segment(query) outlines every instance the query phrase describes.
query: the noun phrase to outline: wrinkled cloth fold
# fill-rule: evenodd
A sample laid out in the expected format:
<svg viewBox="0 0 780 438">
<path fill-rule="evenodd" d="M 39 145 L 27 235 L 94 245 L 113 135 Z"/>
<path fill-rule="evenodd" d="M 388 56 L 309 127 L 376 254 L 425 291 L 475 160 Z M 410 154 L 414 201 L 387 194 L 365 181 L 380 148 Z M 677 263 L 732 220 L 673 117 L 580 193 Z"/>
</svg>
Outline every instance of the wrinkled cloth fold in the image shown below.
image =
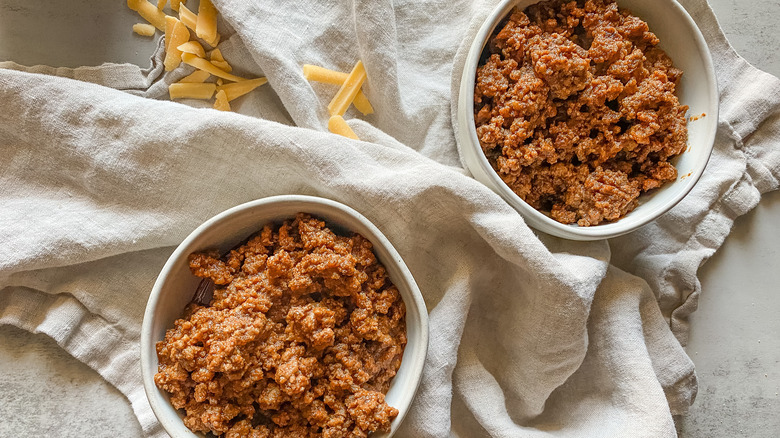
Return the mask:
<svg viewBox="0 0 780 438">
<path fill-rule="evenodd" d="M 690 316 L 702 291 L 696 271 L 722 244 L 736 218 L 757 205 L 763 193 L 779 188 L 780 80 L 753 68 L 730 48 L 705 0 L 682 1 L 703 32 L 715 60 L 721 96 L 721 114 L 714 152 L 704 176 L 691 193 L 667 215 L 635 232 L 610 241 L 572 242 L 535 232 L 497 195 L 470 177 L 460 165 L 451 118 L 465 48 L 497 0 L 319 2 L 214 0 L 221 13 L 222 51 L 240 75 L 269 77 L 269 84 L 234 102 L 235 114 L 206 109 L 200 101 L 166 102 L 166 86 L 192 71 L 186 66 L 164 74 L 160 45 L 148 69 L 116 64 L 68 69 L 0 63 L 0 146 L 0 238 L 6 249 L 0 256 L 0 322 L 51 336 L 68 352 L 97 371 L 128 397 L 146 436 L 166 436 L 151 411 L 141 384 L 139 335 L 144 306 L 157 274 L 175 246 L 206 218 L 240 203 L 278 194 L 310 194 L 337 200 L 353 207 L 379 227 L 403 257 L 420 287 L 430 314 L 430 350 L 416 399 L 397 437 L 492 437 L 676 436 L 672 415 L 684 414 L 697 394 L 695 370 L 684 350 Z M 362 142 L 328 134 L 326 106 L 337 87 L 305 81 L 300 65 L 312 63 L 347 72 L 360 58 L 369 75 L 364 89 L 377 111 L 368 117 L 349 109 L 346 118 Z"/>
</svg>

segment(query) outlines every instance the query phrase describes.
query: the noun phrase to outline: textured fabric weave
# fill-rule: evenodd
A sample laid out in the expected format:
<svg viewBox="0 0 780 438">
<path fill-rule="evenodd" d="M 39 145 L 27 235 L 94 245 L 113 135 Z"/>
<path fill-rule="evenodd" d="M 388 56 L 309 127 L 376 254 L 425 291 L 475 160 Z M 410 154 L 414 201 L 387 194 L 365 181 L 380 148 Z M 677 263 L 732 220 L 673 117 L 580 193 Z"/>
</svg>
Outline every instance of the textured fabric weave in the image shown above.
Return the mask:
<svg viewBox="0 0 780 438">
<path fill-rule="evenodd" d="M 466 45 L 497 1 L 434 0 L 272 1 L 214 0 L 222 15 L 223 53 L 240 75 L 269 77 L 269 84 L 233 103 L 237 114 L 204 109 L 201 102 L 165 102 L 167 85 L 192 72 L 188 66 L 163 75 L 159 47 L 148 70 L 124 64 L 62 70 L 0 62 L 0 147 L 0 243 L 0 322 L 47 334 L 127 395 L 147 436 L 165 436 L 149 407 L 141 385 L 139 339 L 143 310 L 155 277 L 175 246 L 200 223 L 222 210 L 250 200 L 278 194 L 314 194 L 349 204 L 376 224 L 397 248 L 419 284 L 430 313 L 430 344 L 422 385 L 398 437 L 493 437 L 675 436 L 672 414 L 684 414 L 696 395 L 694 366 L 682 348 L 700 291 L 696 270 L 722 244 L 736 218 L 757 205 L 763 193 L 777 189 L 780 172 L 780 81 L 751 67 L 730 48 L 705 0 L 682 1 L 705 35 L 714 56 L 722 99 L 720 127 L 712 159 L 697 188 L 667 215 L 629 235 L 606 242 L 577 243 L 533 232 L 514 210 L 460 167 L 451 121 L 453 85 Z M 346 119 L 363 141 L 353 141 L 327 133 L 326 105 L 338 87 L 306 82 L 300 66 L 308 62 L 347 72 L 358 58 L 364 61 L 369 79 L 364 89 L 377 111 L 366 118 L 351 109 Z"/>
</svg>

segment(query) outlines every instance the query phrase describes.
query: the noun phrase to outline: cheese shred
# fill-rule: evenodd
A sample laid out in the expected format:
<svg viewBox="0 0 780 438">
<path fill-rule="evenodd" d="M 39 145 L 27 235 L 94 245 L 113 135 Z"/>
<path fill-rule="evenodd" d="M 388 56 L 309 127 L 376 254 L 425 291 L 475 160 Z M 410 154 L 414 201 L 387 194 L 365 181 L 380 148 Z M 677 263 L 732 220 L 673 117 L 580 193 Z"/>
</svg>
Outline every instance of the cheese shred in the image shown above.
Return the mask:
<svg viewBox="0 0 780 438">
<path fill-rule="evenodd" d="M 354 132 L 348 125 L 341 115 L 334 115 L 330 117 L 328 124 L 328 128 L 330 132 L 352 139 L 359 140 L 357 136 Z"/>
<path fill-rule="evenodd" d="M 196 68 L 206 71 L 215 76 L 220 77 L 229 81 L 237 82 L 247 80 L 244 78 L 238 77 L 219 68 L 207 60 L 188 53 L 183 53 L 181 56 L 183 62 Z"/>
<path fill-rule="evenodd" d="M 161 31 L 165 31 L 165 16 L 167 15 L 157 8 L 157 6 L 146 0 L 127 0 L 127 4 L 130 9 L 139 13 L 139 15 Z"/>
<path fill-rule="evenodd" d="M 132 28 L 135 33 L 142 36 L 152 36 L 156 33 L 156 29 L 153 25 L 145 23 L 135 23 Z"/>
<path fill-rule="evenodd" d="M 331 70 L 320 66 L 307 64 L 303 66 L 303 72 L 304 76 L 307 80 L 337 85 L 341 86 L 348 77 L 347 73 Z M 365 115 L 374 114 L 374 109 L 370 102 L 361 89 L 355 97 L 353 103 L 356 109 Z"/>
<path fill-rule="evenodd" d="M 217 27 L 217 11 L 211 0 L 199 0 L 197 14 L 185 6 L 186 0 L 126 0 L 129 8 L 137 13 L 150 24 L 138 23 L 133 25 L 133 32 L 145 36 L 154 36 L 157 29 L 164 31 L 164 43 L 165 51 L 163 63 L 166 71 L 172 71 L 182 63 L 195 67 L 195 71 L 176 82 L 168 86 L 170 100 L 187 98 L 208 100 L 214 98 L 214 108 L 225 111 L 231 111 L 231 101 L 252 91 L 267 82 L 266 77 L 247 79 L 231 73 L 233 69 L 217 46 L 221 40 Z M 177 17 L 164 13 L 168 5 Z"/>
<path fill-rule="evenodd" d="M 216 90 L 216 85 L 212 83 L 174 83 L 169 85 L 169 95 L 171 99 L 189 98 L 206 100 L 211 98 Z"/>
<path fill-rule="evenodd" d="M 362 61 L 358 61 L 342 85 L 340 89 L 328 106 L 329 115 L 336 115 L 343 116 L 349 106 L 354 100 L 362 85 L 366 78 L 366 73 Z"/>
<path fill-rule="evenodd" d="M 229 101 L 224 90 L 217 90 L 215 102 L 213 108 L 222 111 L 231 111 L 231 109 Z"/>
<path fill-rule="evenodd" d="M 221 85 L 217 87 L 217 91 L 225 91 L 228 101 L 231 101 L 252 91 L 263 84 L 267 83 L 267 78 L 260 78 L 252 79 L 234 83 Z"/>
<path fill-rule="evenodd" d="M 217 11 L 210 0 L 200 0 L 199 4 L 198 15 L 196 26 L 196 35 L 214 47 L 217 42 Z"/>
</svg>

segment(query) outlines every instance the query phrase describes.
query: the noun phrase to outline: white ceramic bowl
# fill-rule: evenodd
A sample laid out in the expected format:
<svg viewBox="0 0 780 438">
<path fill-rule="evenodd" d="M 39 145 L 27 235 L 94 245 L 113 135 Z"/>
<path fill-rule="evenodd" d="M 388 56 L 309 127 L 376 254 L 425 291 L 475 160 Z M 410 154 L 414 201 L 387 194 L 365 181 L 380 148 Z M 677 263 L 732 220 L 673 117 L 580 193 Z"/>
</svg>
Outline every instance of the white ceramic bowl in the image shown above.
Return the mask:
<svg viewBox="0 0 780 438">
<path fill-rule="evenodd" d="M 688 124 L 688 150 L 672 161 L 678 171 L 678 179 L 640 197 L 638 207 L 616 222 L 587 227 L 562 224 L 527 204 L 507 186 L 493 169 L 481 149 L 475 129 L 473 100 L 477 65 L 487 41 L 503 18 L 516 6 L 522 9 L 539 2 L 536 0 L 504 0 L 493 11 L 479 30 L 468 52 L 460 84 L 458 107 L 458 140 L 461 156 L 475 178 L 499 194 L 523 216 L 529 225 L 541 231 L 561 237 L 576 240 L 594 240 L 614 237 L 628 233 L 654 220 L 677 204 L 694 186 L 703 172 L 711 153 L 717 129 L 719 98 L 712 60 L 704 38 L 692 19 L 680 4 L 673 0 L 617 0 L 619 7 L 627 9 L 646 22 L 660 40 L 660 46 L 684 73 L 677 94 L 681 103 L 690 107 L 688 115 L 707 115 Z"/>
<path fill-rule="evenodd" d="M 141 363 L 144 387 L 153 411 L 167 432 L 174 438 L 204 437 L 189 430 L 183 423 L 181 415 L 170 403 L 167 393 L 157 388 L 152 379 L 158 368 L 155 344 L 164 339 L 165 333 L 182 314 L 185 307 L 191 300 L 200 279 L 192 275 L 186 258 L 193 252 L 215 248 L 225 252 L 261 228 L 266 223 L 292 218 L 299 212 L 306 212 L 326 221 L 329 226 L 359 233 L 373 243 L 375 254 L 385 267 L 391 279 L 400 292 L 406 306 L 407 342 L 400 368 L 386 396 L 386 402 L 400 411 L 391 425 L 391 433 L 373 433 L 374 438 L 387 438 L 393 435 L 406 414 L 419 384 L 428 346 L 428 318 L 425 304 L 413 277 L 397 252 L 377 227 L 353 209 L 337 202 L 317 197 L 291 195 L 266 198 L 240 205 L 214 216 L 196 229 L 177 247 L 164 266 L 153 288 L 145 311 L 141 337 Z"/>
</svg>

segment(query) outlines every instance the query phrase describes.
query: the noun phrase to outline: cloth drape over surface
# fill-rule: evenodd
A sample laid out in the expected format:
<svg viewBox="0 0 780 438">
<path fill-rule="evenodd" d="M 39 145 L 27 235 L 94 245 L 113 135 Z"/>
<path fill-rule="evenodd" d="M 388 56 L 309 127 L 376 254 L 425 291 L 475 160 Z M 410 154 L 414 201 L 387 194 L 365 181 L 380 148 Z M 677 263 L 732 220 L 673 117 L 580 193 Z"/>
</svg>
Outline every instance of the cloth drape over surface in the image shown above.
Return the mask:
<svg viewBox="0 0 780 438">
<path fill-rule="evenodd" d="M 682 348 L 688 333 L 687 320 L 701 292 L 696 270 L 723 242 L 736 218 L 754 207 L 765 192 L 777 189 L 780 172 L 780 80 L 754 69 L 731 49 L 705 0 L 681 1 L 703 31 L 714 57 L 721 96 L 719 131 L 708 169 L 690 195 L 660 219 L 625 237 L 590 243 L 567 241 L 534 232 L 500 197 L 468 176 L 458 157 L 451 116 L 466 47 L 497 0 L 431 0 L 275 1 L 213 0 L 221 14 L 222 52 L 240 75 L 268 77 L 269 84 L 234 102 L 234 114 L 165 101 L 168 85 L 193 71 L 187 65 L 163 75 L 161 47 L 147 70 L 125 64 L 63 70 L 1 63 L 0 78 L 0 243 L 0 322 L 51 336 L 72 355 L 87 364 L 127 396 L 147 436 L 165 436 L 150 409 L 141 384 L 139 334 L 144 307 L 156 275 L 176 245 L 199 224 L 216 213 L 246 201 L 278 194 L 311 194 L 349 204 L 377 225 L 400 252 L 418 283 L 430 313 L 430 343 L 422 384 L 397 437 L 493 437 L 676 436 L 672 415 L 685 413 L 697 393 L 694 366 Z M 369 77 L 364 89 L 377 111 L 370 117 L 348 111 L 348 122 L 363 142 L 328 134 L 326 106 L 338 87 L 305 81 L 300 66 L 308 63 L 348 72 L 357 59 L 363 59 Z"/>
</svg>

